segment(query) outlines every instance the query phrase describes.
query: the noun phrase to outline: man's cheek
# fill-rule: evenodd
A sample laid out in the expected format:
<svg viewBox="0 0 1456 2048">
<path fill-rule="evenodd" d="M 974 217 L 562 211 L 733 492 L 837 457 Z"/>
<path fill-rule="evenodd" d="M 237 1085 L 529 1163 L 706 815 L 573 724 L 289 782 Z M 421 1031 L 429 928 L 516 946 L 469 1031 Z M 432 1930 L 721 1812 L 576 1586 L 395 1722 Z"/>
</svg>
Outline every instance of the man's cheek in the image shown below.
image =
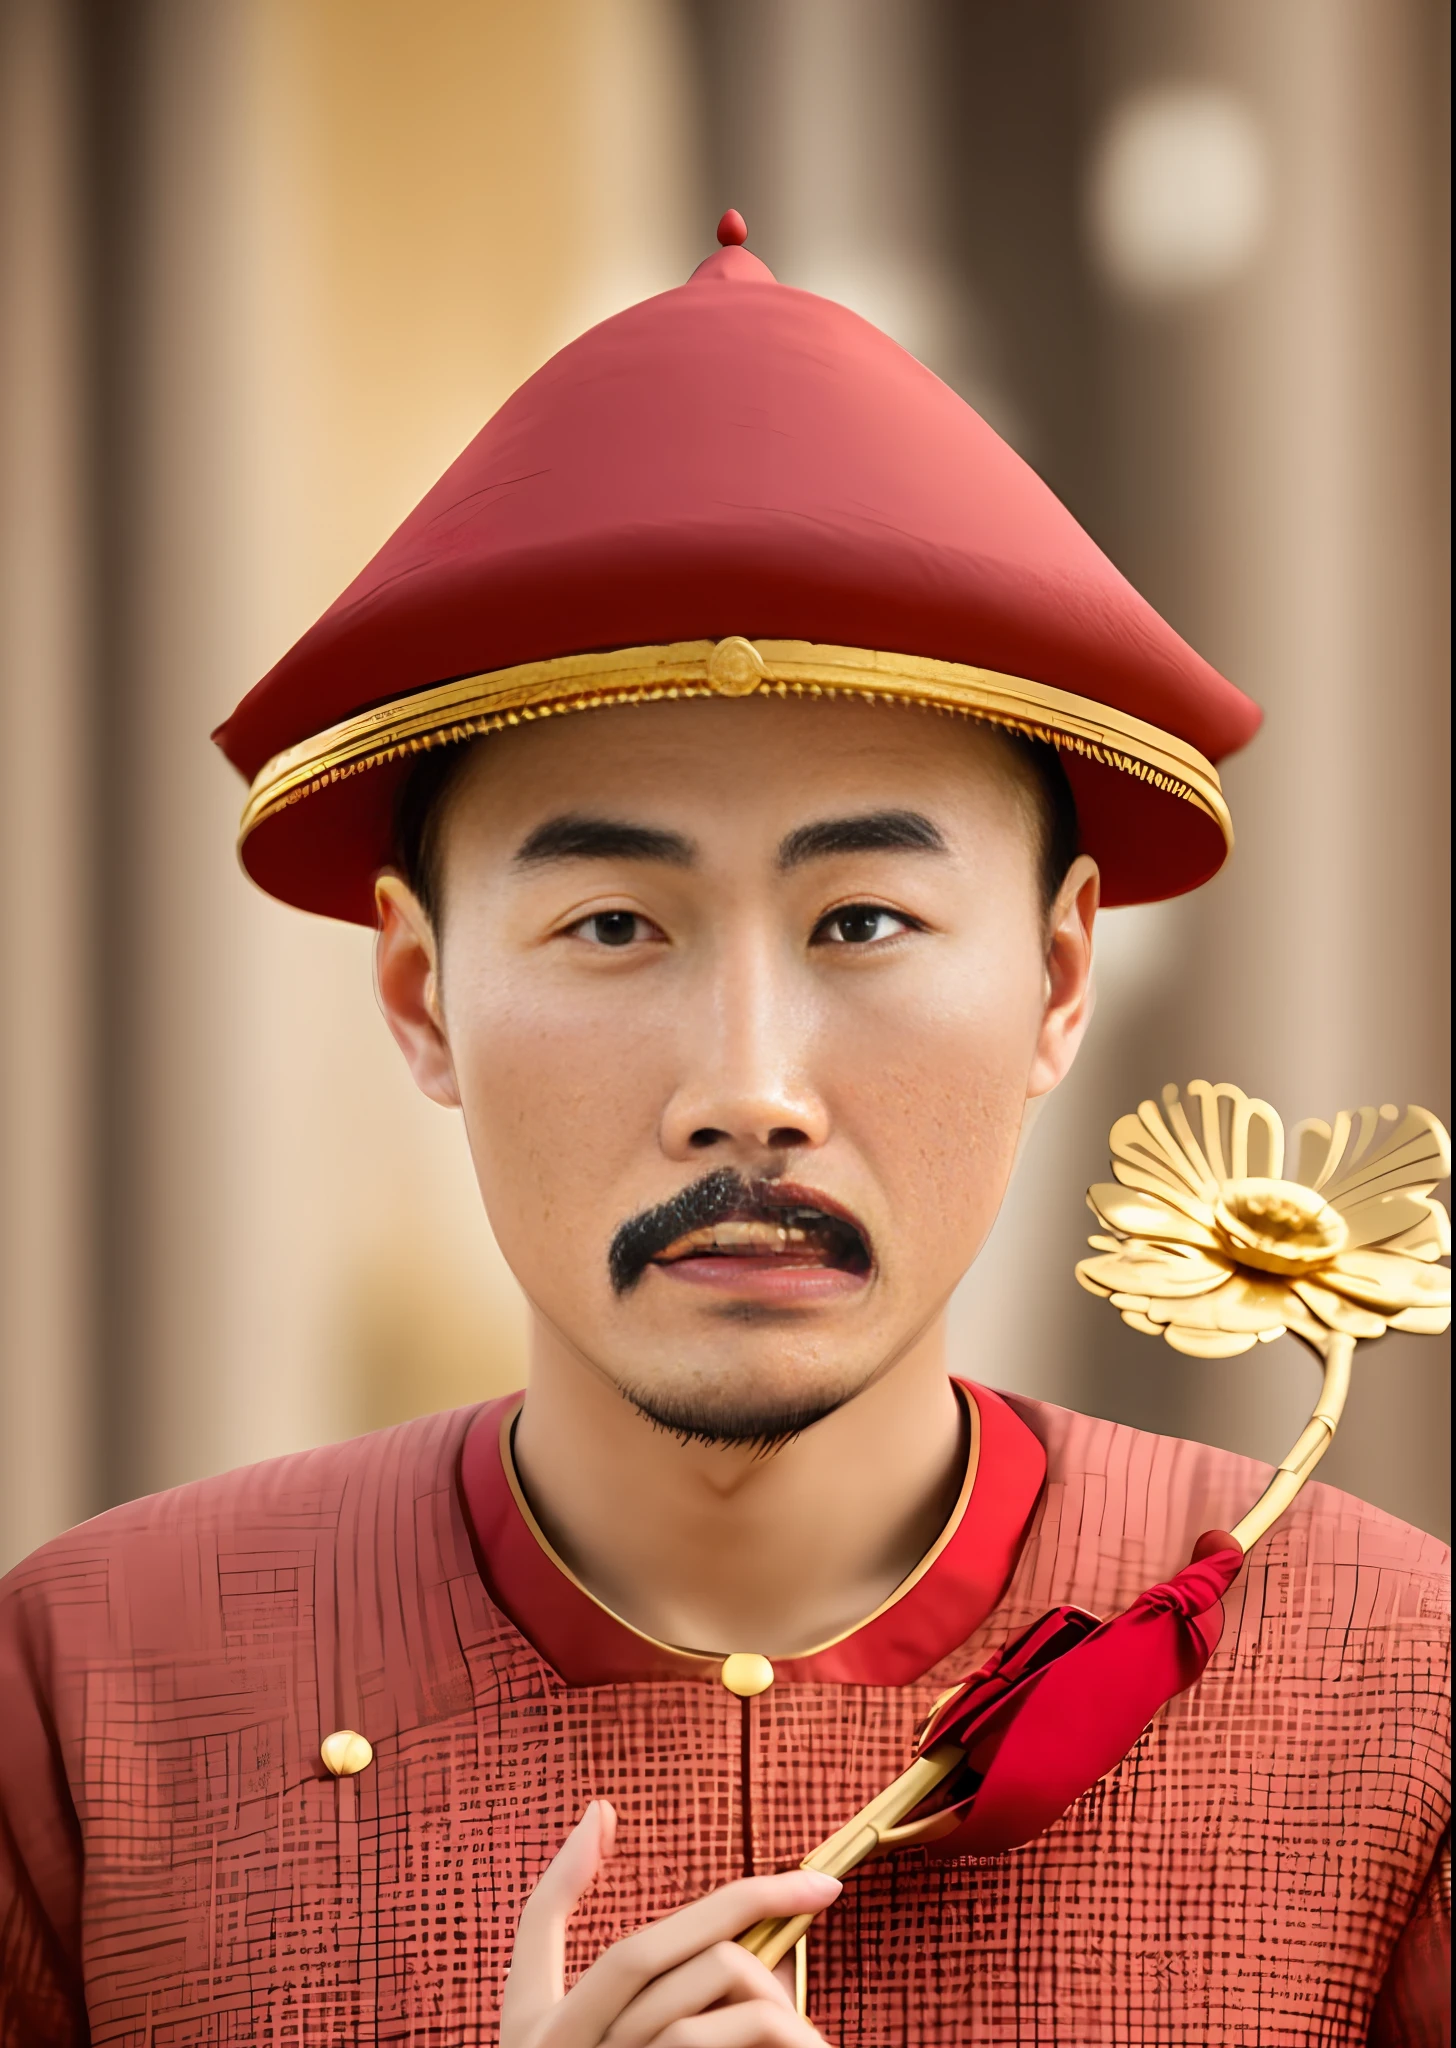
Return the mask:
<svg viewBox="0 0 1456 2048">
<path fill-rule="evenodd" d="M 912 1236 L 926 1249 L 934 1243 L 940 1255 L 967 1260 L 975 1254 L 999 1207 L 1014 1158 L 1024 1107 L 1024 1078 L 1015 1065 L 1002 1072 L 958 1070 L 948 1065 L 885 1074 L 865 1097 L 866 1116 L 873 1119 L 874 1130 L 864 1130 L 864 1151 L 882 1185 L 892 1221 L 893 1236 L 913 1252 Z"/>
<path fill-rule="evenodd" d="M 585 1005 L 510 1004 L 497 1013 L 472 1021 L 462 1035 L 468 1092 L 478 1117 L 572 1130 L 581 1118 L 642 1116 L 644 1089 L 650 1093 L 660 1061 L 648 1031 L 611 1028 Z"/>
<path fill-rule="evenodd" d="M 846 1095 L 847 1116 L 863 1131 L 888 1169 L 898 1157 L 915 1170 L 925 1163 L 989 1160 L 1014 1147 L 1024 1110 L 1026 1081 L 1034 1038 L 1030 1032 L 1009 1034 L 1012 1043 L 963 1033 L 946 1033 L 941 1043 L 915 1048 L 914 1057 L 890 1060 L 856 1082 Z"/>
<path fill-rule="evenodd" d="M 655 1138 L 655 1124 L 630 1074 L 584 1055 L 542 1060 L 540 1040 L 523 1043 L 494 1035 L 475 1047 L 465 1091 L 465 1123 L 483 1199 L 502 1251 L 524 1279 L 532 1271 L 556 1275 L 556 1284 L 574 1288 L 587 1279 L 606 1285 L 606 1245 L 629 1200 L 630 1165 Z"/>
</svg>

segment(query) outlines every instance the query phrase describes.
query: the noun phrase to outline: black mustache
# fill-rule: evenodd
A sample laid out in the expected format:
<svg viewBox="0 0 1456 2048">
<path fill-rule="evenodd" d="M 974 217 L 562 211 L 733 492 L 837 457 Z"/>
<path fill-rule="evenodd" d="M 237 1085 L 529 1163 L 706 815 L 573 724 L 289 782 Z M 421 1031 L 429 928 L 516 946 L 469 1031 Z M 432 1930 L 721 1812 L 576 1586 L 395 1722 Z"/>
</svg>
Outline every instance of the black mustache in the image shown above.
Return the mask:
<svg viewBox="0 0 1456 2048">
<path fill-rule="evenodd" d="M 687 1232 L 714 1225 L 743 1210 L 760 1206 L 765 1183 L 752 1184 L 733 1167 L 721 1166 L 666 1201 L 627 1220 L 615 1233 L 608 1255 L 611 1283 L 618 1296 L 626 1293 L 635 1285 L 649 1265 Z"/>
</svg>

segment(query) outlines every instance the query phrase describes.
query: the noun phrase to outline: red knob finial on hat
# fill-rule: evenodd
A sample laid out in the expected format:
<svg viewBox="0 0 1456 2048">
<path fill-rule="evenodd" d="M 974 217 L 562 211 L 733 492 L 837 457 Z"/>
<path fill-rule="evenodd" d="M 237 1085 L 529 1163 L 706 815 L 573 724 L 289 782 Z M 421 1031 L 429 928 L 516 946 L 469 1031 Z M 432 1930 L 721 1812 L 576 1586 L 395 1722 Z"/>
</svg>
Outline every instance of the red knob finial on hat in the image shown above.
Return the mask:
<svg viewBox="0 0 1456 2048">
<path fill-rule="evenodd" d="M 741 246 L 746 243 L 748 229 L 743 216 L 735 209 L 729 208 L 722 216 L 717 227 L 717 240 L 722 247 Z"/>
</svg>

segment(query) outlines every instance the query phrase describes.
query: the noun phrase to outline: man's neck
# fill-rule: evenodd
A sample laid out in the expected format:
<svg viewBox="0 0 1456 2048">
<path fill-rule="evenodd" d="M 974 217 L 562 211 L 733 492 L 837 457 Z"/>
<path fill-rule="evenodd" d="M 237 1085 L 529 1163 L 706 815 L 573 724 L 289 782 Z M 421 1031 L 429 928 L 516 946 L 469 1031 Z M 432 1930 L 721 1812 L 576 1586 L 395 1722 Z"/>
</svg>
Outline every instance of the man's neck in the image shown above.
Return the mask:
<svg viewBox="0 0 1456 2048">
<path fill-rule="evenodd" d="M 521 1485 L 552 1544 L 588 1590 L 633 1627 L 675 1646 L 722 1654 L 750 1650 L 774 1657 L 798 1654 L 856 1625 L 892 1594 L 934 1543 L 954 1507 L 968 1454 L 968 1424 L 945 1366 L 943 1328 L 940 1324 L 867 1391 L 768 1457 L 747 1446 L 685 1445 L 646 1421 L 617 1391 L 545 1334 L 535 1345 L 531 1382 L 515 1433 L 514 1452 Z"/>
</svg>

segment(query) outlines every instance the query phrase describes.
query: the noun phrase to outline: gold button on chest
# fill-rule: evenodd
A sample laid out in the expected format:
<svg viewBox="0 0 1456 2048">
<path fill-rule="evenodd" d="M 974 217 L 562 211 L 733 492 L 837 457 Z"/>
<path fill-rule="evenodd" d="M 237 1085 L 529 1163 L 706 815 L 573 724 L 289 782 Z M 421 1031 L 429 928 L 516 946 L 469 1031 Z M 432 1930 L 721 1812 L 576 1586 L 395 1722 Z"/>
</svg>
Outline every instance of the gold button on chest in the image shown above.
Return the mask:
<svg viewBox="0 0 1456 2048">
<path fill-rule="evenodd" d="M 726 1689 L 740 1698 L 753 1698 L 765 1692 L 774 1684 L 775 1673 L 771 1661 L 758 1653 L 733 1653 L 724 1659 L 720 1672 L 721 1681 Z"/>
<path fill-rule="evenodd" d="M 356 1775 L 368 1768 L 373 1760 L 373 1747 L 364 1736 L 353 1730 L 343 1729 L 334 1732 L 325 1737 L 320 1747 L 320 1757 L 329 1773 L 337 1778 Z"/>
</svg>

